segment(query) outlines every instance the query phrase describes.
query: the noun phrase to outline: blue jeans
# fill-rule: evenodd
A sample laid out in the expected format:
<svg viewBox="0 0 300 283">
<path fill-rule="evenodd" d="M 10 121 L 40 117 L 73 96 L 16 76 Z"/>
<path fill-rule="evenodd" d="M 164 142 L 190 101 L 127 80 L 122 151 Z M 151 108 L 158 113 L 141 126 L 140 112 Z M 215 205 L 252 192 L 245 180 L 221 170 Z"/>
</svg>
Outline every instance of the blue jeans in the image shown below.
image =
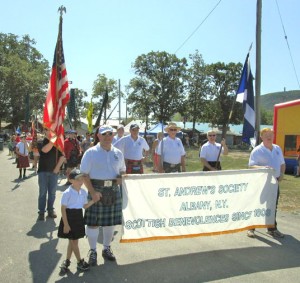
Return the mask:
<svg viewBox="0 0 300 283">
<path fill-rule="evenodd" d="M 38 175 L 39 192 L 38 205 L 39 213 L 44 213 L 46 208 L 46 199 L 47 201 L 47 211 L 51 213 L 54 209 L 54 203 L 56 195 L 56 191 L 58 179 L 58 174 L 55 174 L 51 172 L 39 172 Z M 47 192 L 48 194 L 48 201 L 47 198 Z"/>
</svg>

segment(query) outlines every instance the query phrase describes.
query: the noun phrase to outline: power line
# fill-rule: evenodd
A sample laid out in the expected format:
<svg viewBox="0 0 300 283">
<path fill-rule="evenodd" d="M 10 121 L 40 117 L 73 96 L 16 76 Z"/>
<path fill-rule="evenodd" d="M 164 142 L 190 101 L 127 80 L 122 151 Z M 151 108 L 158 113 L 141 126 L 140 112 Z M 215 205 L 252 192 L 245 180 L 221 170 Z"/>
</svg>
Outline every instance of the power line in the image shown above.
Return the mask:
<svg viewBox="0 0 300 283">
<path fill-rule="evenodd" d="M 179 47 L 175 52 L 175 55 L 186 43 L 196 32 L 200 27 L 207 19 L 217 7 L 220 3 L 223 0 L 219 0 L 219 1 L 215 6 L 209 13 L 196 28 L 190 35 Z"/>
<path fill-rule="evenodd" d="M 279 1 L 275 0 L 277 7 L 279 15 L 281 22 L 281 24 L 283 29 L 284 35 L 287 45 L 289 52 L 293 67 L 295 75 L 297 80 L 298 86 L 300 89 L 300 85 L 296 70 L 294 62 L 290 48 L 287 36 L 285 30 L 285 29 L 281 15 L 279 7 L 278 2 Z"/>
</svg>

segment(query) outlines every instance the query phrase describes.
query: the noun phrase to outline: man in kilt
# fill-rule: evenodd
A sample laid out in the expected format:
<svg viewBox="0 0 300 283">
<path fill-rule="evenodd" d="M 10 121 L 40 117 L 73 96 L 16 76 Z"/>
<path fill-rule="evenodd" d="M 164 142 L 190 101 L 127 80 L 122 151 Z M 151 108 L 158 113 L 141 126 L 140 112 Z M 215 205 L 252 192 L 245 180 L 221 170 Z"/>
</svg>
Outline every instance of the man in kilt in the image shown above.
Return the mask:
<svg viewBox="0 0 300 283">
<path fill-rule="evenodd" d="M 115 257 L 110 247 L 111 242 L 113 238 L 115 226 L 122 224 L 122 202 L 120 188 L 121 180 L 121 175 L 125 173 L 126 169 L 123 155 L 121 151 L 112 145 L 114 129 L 106 124 L 97 129 L 97 136 L 99 143 L 88 149 L 84 154 L 81 163 L 80 171 L 86 174 L 88 178 L 85 178 L 84 183 L 88 190 L 88 199 L 94 200 L 95 204 L 87 209 L 84 217 L 86 226 L 86 234 L 90 245 L 89 260 L 90 265 L 97 265 L 97 251 L 96 249 L 99 232 L 99 227 L 102 226 L 103 232 L 103 244 L 102 257 L 107 260 L 116 261 Z"/>
<path fill-rule="evenodd" d="M 143 174 L 143 164 L 144 158 L 147 158 L 149 153 L 149 146 L 147 142 L 144 138 L 139 136 L 139 126 L 136 124 L 132 124 L 130 127 L 130 135 L 125 136 L 120 139 L 114 143 L 114 146 L 121 150 L 124 155 L 126 167 L 126 174 Z"/>
</svg>

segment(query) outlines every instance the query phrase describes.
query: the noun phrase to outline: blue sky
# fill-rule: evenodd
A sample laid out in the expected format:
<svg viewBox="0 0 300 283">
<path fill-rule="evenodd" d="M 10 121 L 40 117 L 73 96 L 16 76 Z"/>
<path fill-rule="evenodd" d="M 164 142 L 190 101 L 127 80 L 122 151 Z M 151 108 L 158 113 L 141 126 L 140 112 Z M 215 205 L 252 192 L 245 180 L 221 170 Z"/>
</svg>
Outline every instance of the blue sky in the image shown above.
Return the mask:
<svg viewBox="0 0 300 283">
<path fill-rule="evenodd" d="M 153 51 L 165 51 L 173 54 L 199 25 L 217 4 L 219 0 L 113 0 L 106 1 L 100 0 L 89 1 L 75 0 L 32 0 L 28 1 L 20 0 L 8 1 L 0 0 L 1 7 L 0 14 L 0 32 L 5 33 L 11 33 L 21 36 L 28 33 L 36 42 L 36 47 L 48 61 L 52 64 L 58 29 L 59 15 L 57 11 L 60 5 L 64 5 L 68 12 L 64 14 L 63 33 L 64 48 L 68 77 L 73 83 L 71 87 L 83 89 L 91 94 L 92 86 L 98 75 L 103 73 L 109 78 L 121 81 L 121 89 L 124 90 L 125 86 L 134 75 L 131 65 L 138 56 Z M 188 41 L 175 54 L 180 58 L 187 57 L 198 49 L 206 63 L 226 62 L 243 63 L 251 43 L 253 42 L 250 58 L 253 75 L 255 75 L 255 40 L 256 18 L 256 0 L 222 0 L 215 10 Z M 263 1 L 262 12 L 262 61 L 261 94 L 285 90 L 295 90 L 299 88 L 285 39 L 277 7 L 276 0 Z M 277 0 L 281 14 L 297 73 L 300 79 L 300 0 Z"/>
</svg>

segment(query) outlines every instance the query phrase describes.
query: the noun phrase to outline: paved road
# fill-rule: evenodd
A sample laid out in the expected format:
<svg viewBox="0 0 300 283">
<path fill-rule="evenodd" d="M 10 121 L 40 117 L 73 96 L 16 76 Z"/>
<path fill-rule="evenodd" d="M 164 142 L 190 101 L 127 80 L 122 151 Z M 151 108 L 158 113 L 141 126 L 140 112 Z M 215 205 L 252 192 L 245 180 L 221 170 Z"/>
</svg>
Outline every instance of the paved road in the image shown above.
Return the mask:
<svg viewBox="0 0 300 283">
<path fill-rule="evenodd" d="M 300 215 L 278 212 L 278 221 L 280 230 L 287 235 L 283 240 L 276 240 L 266 235 L 264 229 L 258 230 L 258 237 L 254 239 L 247 238 L 244 232 L 227 235 L 175 240 L 156 241 L 140 243 L 120 244 L 121 227 L 117 230 L 112 246 L 117 259 L 117 263 L 105 262 L 98 256 L 98 265 L 85 273 L 77 273 L 74 257 L 71 266 L 71 272 L 64 276 L 59 276 L 59 266 L 65 256 L 67 241 L 56 238 L 59 220 L 48 219 L 44 222 L 37 222 L 37 198 L 38 194 L 37 177 L 29 170 L 29 178 L 20 182 L 14 179 L 18 176 L 18 171 L 8 155 L 8 151 L 5 147 L 0 153 L 1 170 L 0 175 L 1 200 L 0 261 L 0 282 L 32 282 L 36 283 L 53 282 L 85 282 L 126 283 L 197 282 L 300 282 Z M 59 201 L 64 187 L 65 179 L 61 179 L 57 191 L 56 209 L 59 215 Z M 81 239 L 80 244 L 82 256 L 86 256 L 89 248 L 86 239 Z M 99 250 L 103 238 L 99 237 Z"/>
</svg>

